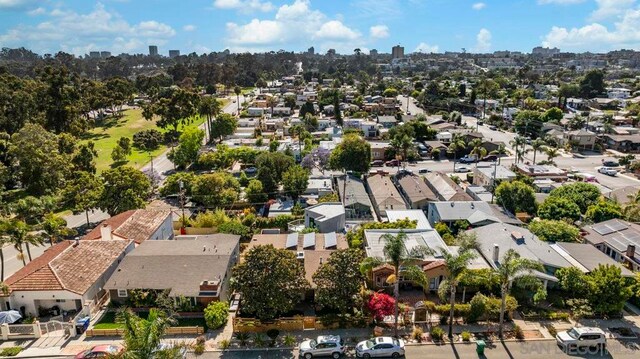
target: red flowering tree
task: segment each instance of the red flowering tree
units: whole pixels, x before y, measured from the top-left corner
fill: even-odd
[[[371,297],[368,302],[368,309],[374,317],[376,321],[382,320],[386,316],[392,315],[394,312],[395,301],[393,297],[384,293],[375,292]]]

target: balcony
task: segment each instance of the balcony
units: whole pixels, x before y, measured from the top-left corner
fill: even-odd
[[[304,219],[298,219],[288,223],[288,231],[291,232],[299,232],[303,231],[305,227],[305,223]]]

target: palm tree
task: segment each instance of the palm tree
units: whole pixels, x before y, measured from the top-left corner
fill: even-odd
[[[541,151],[546,145],[546,142],[540,138],[538,138],[532,142],[531,145],[532,148],[534,153],[533,162],[534,166],[536,163],[536,158],[537,152]]]
[[[400,269],[402,266],[402,273],[405,278],[409,278],[415,281],[424,287],[427,281],[423,271],[415,263],[421,259],[425,254],[430,253],[429,249],[425,247],[414,247],[411,252],[407,252],[405,245],[407,237],[405,233],[401,231],[396,235],[388,233],[382,236],[385,241],[385,245],[383,249],[384,254],[387,260],[394,268],[394,276],[387,279],[388,282],[393,282],[394,286],[394,297],[395,301],[394,318],[394,332],[396,337],[398,334],[398,313],[399,291],[399,283]]]
[[[24,221],[15,219],[9,221],[5,226],[5,232],[9,237],[9,242],[14,245],[15,249],[19,252],[19,256],[22,261],[24,266],[26,266],[26,261],[24,253],[24,247],[26,246],[29,259],[31,262],[31,256],[29,247],[29,243],[37,246],[43,242],[41,240],[35,239],[38,237],[29,234],[29,226]]]
[[[9,238],[4,236],[6,233],[6,229],[9,222],[8,221],[0,220],[0,282],[4,282],[4,275],[5,269],[4,264],[4,253],[3,251],[4,245],[10,243]]]
[[[473,235],[469,235],[463,232],[457,237],[457,241],[460,247],[457,254],[454,254],[445,249],[441,249],[441,254],[445,262],[445,266],[448,273],[446,281],[440,284],[445,286],[449,291],[450,295],[450,309],[448,335],[451,339],[453,335],[453,323],[455,299],[456,290],[459,283],[467,272],[467,268],[471,262],[476,256],[476,251],[473,249],[477,247],[477,238]]]
[[[57,243],[61,237],[67,237],[73,235],[77,232],[72,229],[67,227],[67,222],[62,218],[52,213],[48,213],[45,217],[41,225],[42,228],[46,233],[50,241],[50,245],[53,246],[53,244]]]
[[[487,152],[486,148],[483,147],[483,143],[481,139],[477,138],[476,138],[469,143],[469,147],[473,148],[472,149],[470,153],[475,155],[476,157],[476,168],[478,164],[478,162],[481,158],[486,156]]]
[[[199,105],[198,111],[200,116],[206,117],[207,121],[207,129],[208,139],[210,142],[211,136],[211,130],[213,122],[214,117],[218,115],[221,111],[220,104],[215,97],[208,96],[203,98]]]
[[[521,152],[518,151],[518,149],[521,145],[522,147],[526,146],[526,140],[524,137],[518,136],[513,139],[515,140],[510,141],[510,143],[514,148],[515,153],[516,151],[516,164],[519,160],[519,157],[521,153]]]
[[[234,87],[234,92],[237,98],[236,100],[237,102],[237,110],[239,116],[240,114],[240,104],[239,97],[242,92],[242,91],[241,87],[237,86]]]
[[[169,327],[175,323],[175,319],[163,311],[156,309],[151,309],[147,318],[145,319],[140,318],[129,309],[126,308],[118,312],[118,320],[123,323],[124,327],[123,339],[125,348],[124,358],[139,359],[173,357],[169,352],[176,349],[163,350],[159,354],[158,347],[161,342],[161,338]]]
[[[627,197],[629,200],[627,204],[623,208],[623,214],[625,219],[631,222],[640,222],[640,191],[636,193],[628,195]]]
[[[547,146],[545,150],[545,152],[548,158],[548,162],[553,163],[555,163],[553,159],[559,156],[559,152],[557,148],[555,148]]]
[[[402,161],[407,161],[409,149],[413,146],[413,140],[407,135],[405,134],[400,136],[396,136],[391,140],[390,145],[397,153],[402,151]]]
[[[278,104],[278,99],[274,96],[268,96],[266,101],[267,105],[271,110],[271,114],[273,117],[273,111],[274,107]]]
[[[495,274],[499,280],[501,291],[501,303],[499,327],[499,337],[503,338],[503,332],[504,316],[506,308],[506,299],[513,283],[514,279],[526,277],[532,278],[530,272],[534,270],[542,271],[544,270],[541,264],[535,261],[523,258],[513,249],[509,249],[501,260]]]
[[[498,164],[500,164],[501,158],[502,155],[506,155],[507,154],[506,145],[502,143],[500,144],[499,144],[497,149],[490,152],[490,154],[495,155],[497,155],[498,159]]]
[[[453,159],[453,171],[455,172],[456,159],[457,153],[458,152],[465,149],[467,147],[464,141],[460,136],[456,135],[454,135],[451,142],[448,147],[446,151],[450,154],[453,154],[454,158]]]

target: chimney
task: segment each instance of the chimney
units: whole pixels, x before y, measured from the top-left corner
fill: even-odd
[[[494,244],[493,251],[493,261],[495,262],[499,262],[499,246],[498,244]]]
[[[524,241],[524,237],[520,232],[516,231],[512,231],[511,234],[512,239],[518,243],[523,243]]]
[[[635,245],[631,244],[630,243],[627,247],[626,252],[626,256],[630,258],[634,258],[635,254]]]
[[[112,231],[111,226],[107,223],[103,223],[100,228],[101,238],[103,240],[111,240],[112,238]]]

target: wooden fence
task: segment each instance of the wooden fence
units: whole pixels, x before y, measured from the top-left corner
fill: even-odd
[[[193,327],[171,327],[166,330],[165,335],[200,335],[204,333],[204,328],[199,326]],[[111,337],[122,336],[124,330],[120,328],[114,329],[88,329],[86,332],[86,337],[98,337],[109,336]]]
[[[281,318],[268,322],[263,322],[258,319],[252,318],[243,318],[235,317],[233,320],[233,332],[254,333],[258,332],[263,333],[271,329],[277,329],[281,331],[319,330],[332,329],[340,328],[340,324],[338,321],[330,322],[323,322],[318,317],[312,316],[294,316],[296,317]]]

